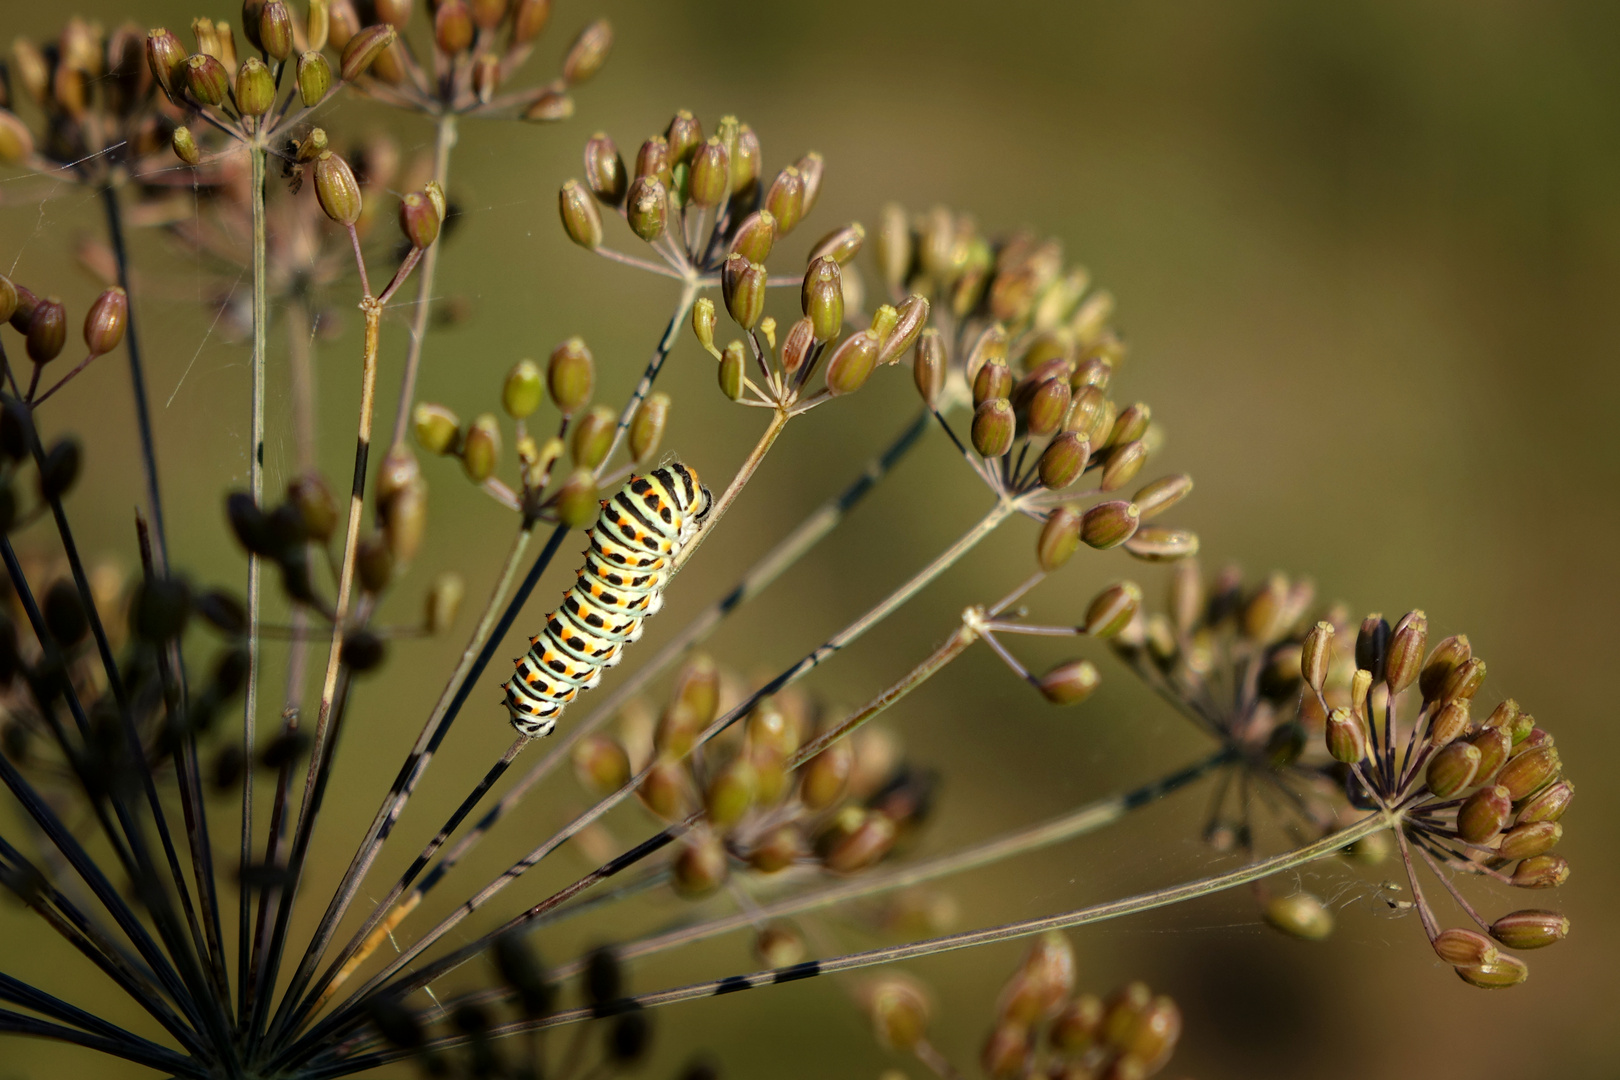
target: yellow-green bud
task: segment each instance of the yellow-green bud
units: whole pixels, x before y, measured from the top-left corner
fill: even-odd
[[[381,53],[397,39],[397,30],[387,23],[380,23],[364,28],[350,38],[342,49],[340,68],[342,79],[350,83],[367,72]]]
[[[525,419],[537,410],[546,393],[546,383],[537,364],[532,359],[522,359],[510,369],[503,384],[502,393],[502,404],[505,411],[515,419]]]
[[[604,461],[611,446],[617,425],[617,418],[612,408],[605,405],[596,405],[576,421],[571,436],[571,453],[576,467],[595,470]]]
[[[589,401],[594,387],[594,364],[592,356],[583,339],[574,336],[559,344],[549,356],[547,374],[548,391],[556,407],[566,416],[571,415]]]
[[[586,26],[575,39],[565,56],[562,71],[564,81],[571,86],[583,83],[598,73],[606,61],[613,42],[613,33],[610,21],[603,17]]]
[[[801,291],[801,303],[804,314],[811,319],[815,340],[824,342],[837,338],[841,330],[844,317],[844,305],[841,270],[837,261],[828,256],[812,261],[805,275]]]
[[[875,335],[870,330],[850,335],[836,349],[828,363],[825,376],[827,389],[834,396],[851,393],[862,387],[873,371],[878,350],[878,342]]]
[[[493,474],[498,464],[501,442],[498,420],[492,413],[478,415],[471,423],[462,442],[461,455],[464,468],[469,478],[476,483],[481,483]]]
[[[1015,414],[1010,402],[1004,397],[994,397],[981,402],[975,411],[970,430],[971,440],[975,449],[983,458],[990,459],[999,458],[1010,450],[1015,436]]]
[[[1088,607],[1082,628],[1088,635],[1102,639],[1114,637],[1125,629],[1139,612],[1143,597],[1141,588],[1133,582],[1127,581],[1112,586],[1097,594]]]
[[[428,452],[442,455],[456,452],[459,444],[460,422],[458,417],[449,409],[437,404],[419,403],[413,410],[413,429],[418,442]]]
[[[745,351],[741,340],[733,340],[726,347],[721,355],[718,367],[718,381],[723,394],[732,401],[740,400],[743,396],[744,384]]]
[[[588,469],[577,469],[566,481],[556,497],[556,511],[559,521],[573,528],[584,528],[593,521],[600,507],[597,485],[592,471]]]
[[[1090,696],[1100,682],[1100,677],[1094,665],[1088,660],[1076,660],[1060,664],[1049,671],[1037,680],[1039,689],[1049,702],[1060,705],[1067,705],[1080,703]]]
[[[655,174],[637,177],[628,191],[627,216],[632,231],[645,242],[652,243],[660,239],[666,230],[669,210],[666,186]]]
[[[1322,940],[1330,936],[1334,927],[1334,918],[1331,911],[1314,895],[1304,892],[1274,897],[1265,906],[1262,913],[1266,922],[1274,928],[1293,937],[1314,941]]]
[[[666,427],[671,403],[668,394],[661,392],[654,392],[643,401],[633,416],[628,435],[628,443],[631,460],[638,463],[648,460],[657,450]]]
[[[319,52],[311,50],[301,54],[297,63],[296,74],[301,103],[306,108],[311,108],[323,101],[330,89],[332,78],[330,66],[325,57]]]
[[[595,203],[578,181],[571,179],[564,183],[559,194],[559,212],[566,231],[572,241],[588,250],[594,250],[601,244],[603,237],[601,218]]]
[[[100,356],[112,351],[120,344],[124,336],[128,318],[128,299],[124,289],[115,286],[103,292],[93,303],[86,314],[83,331],[84,340],[91,356]]]
[[[352,170],[344,159],[330,151],[322,151],[313,164],[316,192],[319,203],[328,217],[339,224],[352,225],[359,219],[362,208],[362,194]]]
[[[740,254],[753,263],[764,263],[772,250],[777,234],[775,217],[767,210],[760,210],[748,216],[738,225],[727,254]]]

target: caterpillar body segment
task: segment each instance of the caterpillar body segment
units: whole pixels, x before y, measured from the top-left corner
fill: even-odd
[[[658,612],[675,560],[708,515],[713,499],[693,470],[677,461],[643,476],[632,476],[612,498],[604,501],[574,586],[566,593],[560,606],[547,616],[544,631],[530,639],[531,651],[515,661],[515,676],[502,686],[513,726],[521,734],[534,739],[551,734],[561,713],[581,692],[598,686],[603,670],[619,663],[625,647],[641,637],[643,620]]]

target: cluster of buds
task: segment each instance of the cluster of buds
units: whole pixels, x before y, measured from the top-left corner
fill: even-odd
[[[513,423],[519,479],[514,487],[498,477],[503,439],[500,418],[493,412],[482,413],[465,423],[445,405],[418,403],[412,414],[417,443],[429,453],[459,458],[467,477],[499,502],[524,514],[530,520],[553,520],[579,529],[592,523],[599,508],[598,491],[621,478],[601,476],[607,462],[622,440],[633,466],[655,457],[667,425],[671,406],[668,395],[655,392],[641,401],[621,434],[619,414],[607,404],[590,404],[595,386],[595,361],[584,340],[573,336],[553,349],[544,368],[531,359],[520,360],[508,372],[501,387],[501,409]],[[535,415],[548,398],[558,414],[554,435],[541,439],[531,428],[537,426]]]
[[[745,329],[753,329],[762,315],[765,261],[776,241],[793,231],[813,208],[824,176],[822,156],[809,152],[765,184],[759,138],[750,127],[731,116],[723,117],[713,135],[705,137],[701,122],[684,110],[677,113],[663,134],[649,137],[637,152],[633,173],[628,170],[612,138],[602,132],[591,137],[584,150],[585,182],[572,178],[561,187],[559,210],[567,236],[584,248],[686,280],[715,285],[729,264],[727,298],[740,292],[739,311],[754,311],[751,318],[739,318]],[[602,206],[616,212],[667,266],[659,266],[603,248]],[[793,278],[768,284],[797,283]]]
[[[871,726],[833,744],[793,772],[788,766],[796,751],[838,719],[792,689],[760,701],[744,720],[692,753],[694,739],[723,711],[744,698],[743,687],[720,671],[710,658],[698,654],[681,666],[670,701],[656,720],[646,708],[626,709],[618,736],[595,734],[580,740],[573,759],[580,781],[595,793],[608,793],[651,764],[637,794],[645,807],[663,821],[682,821],[697,812],[701,817],[681,840],[672,867],[672,884],[680,895],[696,898],[714,893],[735,871],[770,876],[788,873],[858,874],[889,856],[921,823],[930,809],[933,777],[908,767],[891,732]],[[781,960],[794,938],[790,930],[777,927],[769,941],[761,939],[760,952]]]
[[[1570,874],[1567,860],[1551,852],[1563,835],[1560,821],[1574,796],[1552,736],[1508,698],[1482,719],[1473,716],[1473,704],[1487,671],[1464,635],[1450,636],[1429,648],[1427,615],[1411,610],[1392,627],[1378,614],[1367,616],[1356,635],[1347,701],[1336,705],[1327,695],[1336,628],[1324,620],[1305,637],[1301,657],[1302,677],[1325,716],[1324,740],[1329,754],[1347,770],[1346,787],[1354,804],[1389,817],[1408,867],[1413,900],[1433,948],[1467,982],[1487,989],[1515,985],[1529,974],[1524,962],[1498,948],[1530,949],[1550,945],[1566,936],[1569,921],[1559,913],[1538,909],[1518,911],[1487,923],[1452,884],[1452,873],[1476,874],[1527,890],[1560,886]],[[1423,893],[1412,858],[1414,850],[1480,931],[1441,927]]]
[[[33,368],[25,389],[9,361],[9,353],[0,346],[0,377],[21,403],[30,409],[44,402],[99,357],[116,349],[123,340],[129,316],[129,302],[123,288],[108,288],[91,303],[85,314],[82,333],[86,354],[78,364],[42,391],[41,382],[47,365],[59,357],[67,343],[68,316],[63,302],[54,296],[40,297],[29,289],[0,274],[0,325],[8,324],[21,337],[24,351]]]
[[[108,34],[101,25],[70,17],[58,39],[42,47],[21,36],[14,41],[12,73],[22,96],[14,100],[12,78],[0,79],[0,164],[16,165],[63,180],[106,186],[119,184],[133,174],[147,171],[139,162],[159,152],[167,141],[172,120],[150,108],[154,84],[144,58],[140,30],[127,24]],[[41,120],[38,136],[15,111],[24,98],[37,108]]]
[[[571,91],[597,74],[605,64],[614,38],[609,21],[600,18],[582,30],[567,49],[559,75],[542,86],[502,92],[528,61],[551,16],[552,0],[438,0],[427,7],[432,39],[421,52],[408,39],[415,6],[413,0],[387,0],[358,4],[351,0],[315,0],[327,14],[330,45],[344,55],[343,75],[358,91],[383,102],[431,115],[516,113],[531,122],[567,120],[575,110]],[[350,49],[375,50],[369,61],[351,72]]]

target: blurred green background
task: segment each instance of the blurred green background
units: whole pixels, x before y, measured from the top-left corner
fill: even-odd
[[[784,273],[814,236],[890,201],[967,209],[991,232],[1025,225],[1053,235],[1119,299],[1116,321],[1132,347],[1117,393],[1150,402],[1170,437],[1158,466],[1192,472],[1198,489],[1172,518],[1201,532],[1205,564],[1305,573],[1355,611],[1427,609],[1435,636],[1465,631],[1491,667],[1484,699],[1514,696],[1554,733],[1581,796],[1566,823],[1573,880],[1554,895],[1470,886],[1483,911],[1556,905],[1575,921],[1570,943],[1532,956],[1529,984],[1501,995],[1468,989],[1431,956],[1414,917],[1392,917],[1374,887],[1399,870],[1312,866],[1300,882],[1340,904],[1339,931],[1322,945],[1270,933],[1242,892],[1074,933],[1083,985],[1102,992],[1138,976],[1181,1001],[1187,1028],[1170,1076],[1615,1076],[1614,1005],[1617,806],[1597,766],[1620,749],[1611,721],[1614,624],[1620,251],[1620,11],[1601,3],[895,3],[836,0],[788,5],[563,0],[536,62],[554,64],[576,29],[600,11],[618,30],[613,57],[566,126],[466,123],[450,186],[467,216],[442,256],[440,293],[470,301],[471,320],[430,339],[421,393],[467,415],[494,407],[500,376],[514,360],[583,333],[599,358],[606,400],[622,399],[668,315],[672,285],[589,257],[561,237],[554,199],[591,131],[608,129],[627,153],[683,106],[706,122],[735,111],[759,131],[769,170],[817,148],[829,164],[817,212],[778,259]],[[923,851],[944,850],[1156,775],[1205,752],[1203,741],[1102,657],[1105,690],[1075,711],[1046,708],[979,649],[892,713],[909,749],[946,778]],[[206,581],[239,582],[243,561],[222,538],[221,492],[245,481],[246,349],[219,334],[203,301],[219,283],[149,234],[136,238],[139,297],[176,559]],[[982,512],[985,497],[937,435],[831,540],[713,640],[715,656],[749,674],[790,663],[928,559]],[[914,407],[908,372],[892,370],[855,398],[796,423],[648,632],[660,641],[890,438]],[[827,979],[663,1010],[653,1076],[669,1075],[694,1047],[713,1048],[732,1077],[875,1077],[884,1067],[922,1068],[876,1049],[843,984]],[[952,882],[965,927],[1043,914],[1194,877],[1216,862],[1197,840],[1208,790],[1183,794],[1104,834]],[[329,888],[437,691],[466,621],[445,639],[399,645],[389,676],[361,687],[312,888]],[[1018,522],[810,684],[832,701],[860,701],[926,654],[968,603],[994,598],[1025,574],[1034,527]],[[132,556],[130,518],[138,492],[122,359],[106,359],[43,422],[83,433],[93,474],[71,505],[88,548]],[[96,203],[80,191],[31,178],[0,183],[0,265],[64,295],[75,320],[97,288],[71,262],[72,240],[99,227]],[[428,461],[434,508],[427,549],[384,615],[411,620],[430,572],[453,566],[481,597],[510,536],[510,516],[467,486],[452,463]],[[684,335],[667,375],[677,414],[666,445],[720,483],[752,442],[761,416],[723,406],[708,361]],[[510,737],[490,677],[369,883],[378,893]],[[936,989],[938,1043],[971,1075],[998,989],[1021,945],[940,956],[909,968]],[[319,357],[327,475],[346,475],[358,374],[357,318]],[[78,1002],[99,1000],[94,976],[52,969],[61,951],[9,907],[0,919],[5,968],[57,978]],[[1080,558],[1035,605],[1064,620],[1101,584],[1125,574],[1156,587],[1164,575],[1118,554]],[[584,795],[565,775],[480,857],[467,883],[530,847]],[[635,968],[642,991],[754,967],[741,936]],[[0,1076],[134,1075],[86,1054],[8,1040]],[[380,124],[418,153],[432,138],[423,120],[348,104],[327,116],[335,141]],[[196,13],[237,20],[235,9],[91,0],[84,15],[180,28]],[[539,938],[551,957],[671,916],[669,904]],[[402,313],[387,323],[379,415],[390,420],[406,329]],[[12,4],[6,30],[46,39],[69,8]],[[504,913],[585,867],[573,853],[511,891]],[[568,573],[560,564],[516,629],[527,635]],[[647,829],[632,808],[610,820],[621,842]],[[272,488],[292,455],[280,434],[269,444]],[[285,431],[286,385],[275,384],[271,430]],[[834,927],[840,948],[874,939]]]

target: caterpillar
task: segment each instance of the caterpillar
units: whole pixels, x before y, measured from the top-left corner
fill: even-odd
[[[530,639],[531,650],[515,662],[516,674],[502,687],[513,726],[522,735],[535,739],[551,734],[561,713],[581,692],[598,686],[603,670],[619,663],[623,648],[641,637],[643,620],[660,610],[663,592],[673,572],[674,561],[709,513],[714,501],[693,470],[677,461],[643,476],[633,475],[613,497],[602,502],[602,512],[589,534],[590,544],[577,580],[558,608],[547,616],[543,632]]]

